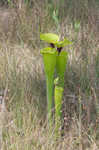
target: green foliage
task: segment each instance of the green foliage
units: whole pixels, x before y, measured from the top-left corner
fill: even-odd
[[[52,16],[53,19],[57,27],[58,30],[59,20],[59,14],[58,9],[57,9],[53,11]]]
[[[58,47],[57,48],[63,47],[62,48],[68,45],[71,45],[73,43],[70,41],[66,38],[65,37],[63,41],[59,41],[59,36],[55,34],[51,33],[46,33],[44,34],[40,34],[40,39],[47,42],[47,43],[54,44],[56,44],[54,45]]]
[[[49,126],[52,127],[52,115],[53,103],[53,99],[52,101],[53,97],[53,89],[54,85],[53,81],[54,79],[54,75],[56,63],[56,59],[57,51],[55,49],[51,48],[47,47],[49,48],[43,48],[45,49],[41,50],[41,53],[43,56],[44,65],[46,78],[47,90],[47,98],[48,112],[48,118]],[[41,37],[42,39],[42,36]]]
[[[8,0],[8,3],[12,2],[10,1],[12,0]]]
[[[56,138],[61,136],[61,130],[60,130],[62,126],[62,121],[61,123],[62,119],[62,104],[63,90],[65,90],[61,87],[56,85],[55,88],[54,92],[54,96],[55,110],[55,128]]]
[[[52,52],[54,54],[56,51],[56,49],[49,47],[45,47],[47,48],[43,48],[40,52],[41,52],[41,54],[47,53],[51,54]]]
[[[55,86],[56,85],[59,85],[59,77],[57,77],[54,81]]]
[[[61,53],[57,56],[56,63],[56,71],[59,78],[59,86],[63,88],[64,88],[64,75],[66,70],[66,66],[68,58],[68,52],[64,51],[60,52]]]
[[[72,43],[72,42],[65,38],[64,39],[63,41],[58,41],[60,42],[56,43],[56,45],[58,48],[68,46],[66,45],[71,45]]]
[[[77,33],[80,29],[80,21],[76,21],[74,24],[74,28]]]
[[[63,47],[72,43],[73,42],[71,42],[65,38],[64,40],[59,42],[59,36],[58,36],[55,34],[50,33],[46,33],[44,34],[40,34],[40,39],[45,41],[51,44],[52,46],[52,48],[45,48],[42,50],[41,51],[41,52],[43,56],[45,70],[47,86],[47,94],[48,112],[48,120],[50,123],[51,126],[52,124],[52,119],[53,121],[52,114],[53,102],[52,97],[53,99],[53,88],[54,82],[56,82],[56,80],[54,81],[53,79],[54,75],[55,67],[59,79],[57,81],[59,85],[58,88],[56,85],[55,88],[55,116],[56,128],[56,132],[58,132],[58,131],[61,126],[61,113],[62,103],[62,99],[64,84],[64,73],[65,73],[68,56],[68,53],[64,51],[57,53],[57,49],[59,48],[63,48]],[[57,48],[53,48],[54,47],[54,43]]]
[[[43,34],[40,34],[40,39],[46,41],[48,43],[54,43],[52,44],[58,43],[59,40],[59,36],[55,34],[51,33],[47,33]]]

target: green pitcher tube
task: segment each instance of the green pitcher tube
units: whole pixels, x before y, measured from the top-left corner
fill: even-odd
[[[55,96],[54,94],[55,102],[55,116],[57,117],[61,117],[62,113],[61,109],[62,107],[62,100],[63,92],[63,88],[59,86],[55,86]]]
[[[56,137],[59,137],[61,134],[61,130],[60,130],[62,126],[62,100],[63,92],[63,88],[58,86],[55,86],[55,91],[54,95],[55,93],[54,97],[55,101],[54,99],[55,103],[55,133]]]
[[[47,100],[48,114],[48,121],[51,121],[52,120],[52,116],[53,102],[53,93],[54,79],[54,74],[56,63],[56,53],[57,55],[56,49],[52,49],[48,47],[49,48],[46,48],[42,50],[41,51],[42,56],[43,54],[44,67],[46,79],[47,91]]]
[[[62,87],[64,87],[64,76],[66,68],[66,66],[68,58],[68,52],[64,51],[62,51],[58,56],[57,54],[56,63],[56,69],[59,79],[59,85]]]

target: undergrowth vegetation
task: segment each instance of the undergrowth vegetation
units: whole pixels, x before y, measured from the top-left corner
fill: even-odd
[[[31,0],[27,3],[23,3],[19,9],[18,2],[11,2],[7,8],[0,8],[0,20],[4,12],[8,15],[6,24],[1,24],[5,21],[0,22],[0,94],[3,95],[1,91],[5,91],[7,86],[7,92],[5,100],[6,108],[4,112],[3,131],[2,136],[3,134],[2,144],[3,150],[61,150],[98,150],[99,148],[99,39],[98,35],[99,31],[99,15],[98,0],[83,1],[79,0],[77,3],[72,0],[63,0],[60,4],[60,0],[55,0],[55,4],[52,0]],[[54,135],[54,127],[52,132],[50,132],[47,126],[46,115],[46,88],[44,72],[44,67],[42,62],[42,58],[40,54],[40,49],[45,45],[40,40],[40,33],[43,33],[50,32],[58,34],[61,38],[68,37],[74,44],[65,48],[69,54],[65,77],[65,87],[62,107],[62,111],[64,119],[63,129],[65,134],[56,141]],[[8,30],[6,27],[7,23],[10,23]]]

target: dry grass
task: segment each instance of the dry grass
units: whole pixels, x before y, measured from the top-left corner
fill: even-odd
[[[14,24],[10,32],[6,35],[4,32],[0,34],[3,35],[0,39],[0,91],[5,89],[8,84],[8,91],[5,99],[6,107],[5,116],[5,120],[3,132],[3,139],[2,144],[3,150],[44,150],[61,150],[59,149],[66,150],[99,150],[99,129],[98,125],[99,121],[99,105],[98,101],[99,97],[99,43],[97,35],[98,29],[98,24],[93,25],[95,22],[95,11],[98,9],[95,9],[93,15],[92,13],[91,7],[90,11],[89,20],[87,17],[87,24],[85,21],[82,27],[82,23],[77,33],[69,17],[64,15],[61,19],[59,23],[60,28],[56,29],[56,25],[51,16],[48,12],[49,10],[47,6],[45,10],[45,3],[37,2],[34,3],[33,8],[24,7],[20,10],[14,8],[15,12]],[[47,126],[46,115],[46,89],[44,71],[42,60],[42,58],[40,55],[40,49],[43,45],[40,41],[39,36],[40,32],[50,32],[59,33],[62,38],[65,36],[73,41],[73,46],[66,48],[69,53],[69,58],[66,71],[65,80],[65,86],[63,102],[64,133],[64,136],[56,140],[55,138],[54,129],[50,131]]]

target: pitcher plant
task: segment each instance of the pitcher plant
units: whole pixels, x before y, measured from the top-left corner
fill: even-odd
[[[68,52],[64,51],[63,48],[65,46],[66,46],[73,43],[72,42],[65,38],[63,41],[59,41],[59,36],[55,34],[51,33],[46,33],[44,34],[40,34],[40,39],[48,43],[50,47],[45,48],[41,50],[41,54],[43,55],[44,66],[45,70],[46,81],[47,87],[47,99],[48,117],[48,121],[51,122],[52,122],[53,118],[52,118],[53,100],[53,91],[54,89],[54,93],[55,113],[55,117],[56,127],[57,129],[60,128],[61,122],[61,116],[62,100],[64,85],[64,76],[66,68],[66,66],[68,58]],[[58,86],[55,85],[55,91],[54,88],[54,77],[55,69],[58,77]],[[58,125],[57,120],[58,119],[60,123]]]

